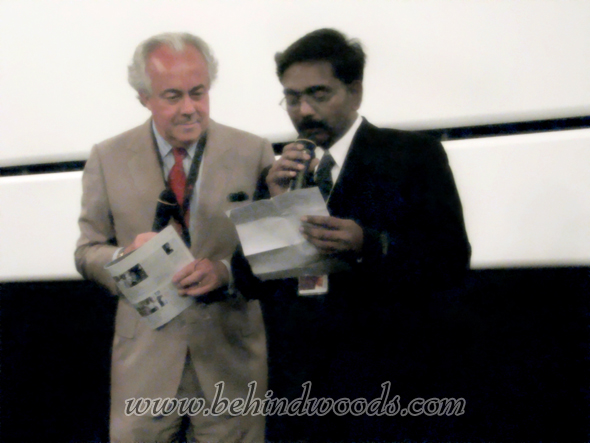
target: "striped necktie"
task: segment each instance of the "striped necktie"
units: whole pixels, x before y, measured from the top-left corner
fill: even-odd
[[[315,177],[315,181],[325,201],[327,201],[333,186],[333,182],[331,172],[332,169],[335,164],[333,157],[326,150],[321,159],[316,172]]]

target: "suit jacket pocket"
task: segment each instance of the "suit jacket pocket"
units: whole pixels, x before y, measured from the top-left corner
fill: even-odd
[[[115,322],[115,334],[122,337],[130,339],[135,337],[137,326],[140,318],[139,315],[131,305],[121,299],[118,304],[117,312]]]
[[[224,315],[225,319],[225,324],[228,333],[237,332],[242,337],[246,337],[258,334],[264,330],[264,326],[258,300],[248,301],[240,297],[231,301],[228,305],[228,310]]]
[[[259,334],[264,332],[264,328],[263,319],[258,299],[250,301],[245,301],[245,308],[246,308],[244,313],[245,321],[242,325],[241,332],[241,336],[246,337]]]

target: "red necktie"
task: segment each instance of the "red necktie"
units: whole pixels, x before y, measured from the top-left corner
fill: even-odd
[[[176,196],[179,206],[184,207],[184,198],[186,186],[186,175],[184,170],[183,161],[187,154],[186,148],[172,148],[172,152],[175,160],[174,164],[170,171],[168,178],[169,186]],[[188,227],[188,209],[185,213],[185,219]]]

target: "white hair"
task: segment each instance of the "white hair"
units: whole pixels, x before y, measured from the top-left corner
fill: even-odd
[[[151,94],[151,82],[149,77],[146,72],[147,59],[151,53],[161,45],[165,45],[179,52],[184,50],[186,45],[194,46],[203,56],[207,64],[209,81],[210,85],[213,83],[217,75],[218,63],[208,45],[200,38],[188,33],[164,33],[151,37],[139,44],[134,53],[131,64],[128,67],[128,83],[139,93]]]

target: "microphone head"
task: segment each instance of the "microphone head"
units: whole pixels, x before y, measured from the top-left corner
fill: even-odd
[[[317,146],[315,142],[309,139],[302,138],[299,138],[293,142],[296,143],[303,145],[306,150],[309,151],[313,152]]]
[[[305,176],[308,172],[309,165],[311,161],[315,156],[315,149],[317,146],[314,142],[308,139],[300,138],[293,142],[300,144],[304,146],[304,150],[310,155],[310,159],[304,163],[305,167],[303,170],[299,171],[291,184],[291,190],[301,189],[303,187],[305,180]]]
[[[154,221],[152,227],[152,231],[159,232],[168,225],[170,218],[176,218],[179,211],[179,207],[174,192],[169,189],[165,189],[160,195],[158,199]]]
[[[175,193],[170,189],[166,187],[161,193],[158,199],[158,204],[170,205],[173,206],[178,205],[178,204]]]

